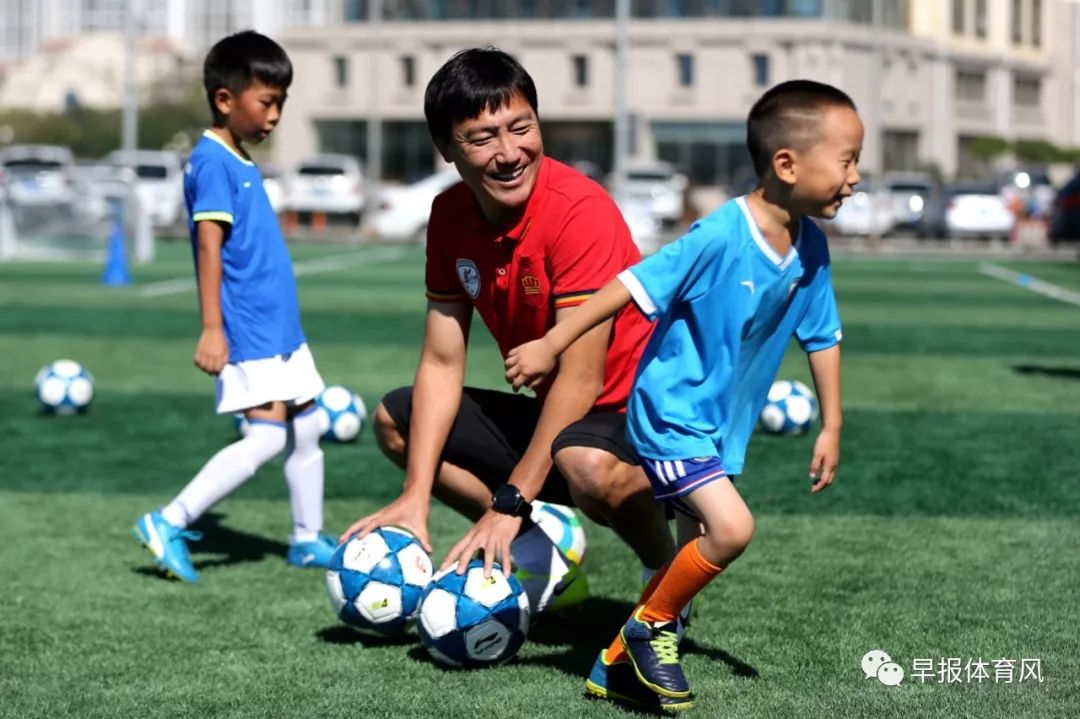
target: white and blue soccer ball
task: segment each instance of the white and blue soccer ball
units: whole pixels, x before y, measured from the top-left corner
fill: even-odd
[[[773,383],[768,393],[767,402],[761,411],[760,422],[765,431],[773,434],[790,435],[805,433],[817,418],[819,412],[817,400],[813,392],[803,382],[782,380]]]
[[[39,370],[34,381],[35,393],[43,411],[50,414],[69,414],[85,411],[93,399],[94,393],[94,380],[88,371],[77,362],[67,359],[61,359],[46,365]]]
[[[483,560],[473,559],[464,574],[456,574],[456,566],[436,574],[423,596],[417,625],[422,643],[436,660],[451,667],[482,667],[502,663],[513,657],[521,647],[528,631],[530,616],[529,601],[520,583],[513,577],[505,578],[498,563],[494,564],[490,577],[484,578]]]
[[[533,500],[531,518],[534,525],[514,539],[511,548],[513,575],[521,584],[528,598],[532,615],[577,603],[588,595],[587,580],[580,567],[585,551],[585,536],[579,520],[571,508],[561,505]]]
[[[359,395],[342,386],[334,385],[325,388],[316,401],[320,432],[323,439],[339,442],[351,442],[357,439],[367,420],[366,408]]]
[[[542,528],[566,558],[579,566],[583,564],[587,545],[585,533],[581,523],[573,509],[567,506],[538,500],[533,500],[531,519]]]
[[[403,631],[416,615],[425,589],[432,580],[433,566],[430,558],[413,534],[401,528],[388,526],[376,529],[362,539],[351,538],[339,546],[332,556],[326,577],[326,587],[332,609],[345,624],[362,631],[388,635]]]
[[[251,426],[249,421],[243,412],[237,412],[232,415],[233,421],[233,425],[236,435],[240,438],[246,437]]]

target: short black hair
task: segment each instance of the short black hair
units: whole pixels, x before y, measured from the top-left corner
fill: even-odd
[[[273,40],[252,30],[246,30],[221,39],[211,49],[204,60],[203,77],[207,98],[215,118],[219,120],[214,98],[217,89],[225,88],[237,96],[257,81],[271,87],[286,90],[291,84],[293,72],[291,61],[282,47]]]
[[[815,133],[822,111],[828,107],[843,106],[856,110],[855,104],[847,94],[834,86],[810,80],[801,79],[784,82],[766,91],[753,106],[747,119],[747,146],[759,179],[764,177],[770,169],[773,155],[782,147],[804,147],[816,137]]]
[[[424,106],[429,132],[436,142],[449,143],[453,123],[479,116],[484,110],[493,111],[508,105],[515,93],[520,93],[528,101],[534,112],[538,112],[537,94],[533,79],[517,60],[507,53],[490,46],[460,51],[452,57],[435,73],[426,88]]]

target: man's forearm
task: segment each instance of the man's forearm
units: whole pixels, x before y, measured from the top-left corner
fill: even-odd
[[[594,404],[602,385],[602,377],[600,382],[559,373],[553,383],[547,396],[529,446],[511,475],[509,482],[517,487],[529,502],[536,497],[543,487],[552,465],[551,446],[557,436],[564,428],[585,416]]]
[[[430,497],[441,454],[460,406],[465,368],[426,362],[422,359],[415,378],[412,396],[412,411],[409,431],[406,473],[403,491]]]

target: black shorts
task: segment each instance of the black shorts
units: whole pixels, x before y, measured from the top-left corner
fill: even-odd
[[[530,443],[539,418],[540,404],[531,397],[498,391],[465,387],[459,411],[450,432],[441,459],[472,473],[493,490],[507,481]],[[589,447],[609,451],[622,461],[638,465],[636,455],[625,439],[625,415],[611,412],[590,415],[570,425],[559,434],[552,445],[552,453],[570,447]],[[403,436],[407,438],[412,406],[412,386],[406,386],[391,391],[382,398],[382,404]],[[574,505],[565,479],[554,466],[537,499],[567,505]]]

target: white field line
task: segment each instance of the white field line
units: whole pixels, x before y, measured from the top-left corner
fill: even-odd
[[[979,267],[980,272],[985,275],[1008,282],[1037,293],[1076,306],[1080,306],[1080,293],[1049,283],[1026,274],[1017,272],[993,263],[982,263]]]
[[[404,255],[404,249],[400,247],[383,247],[376,249],[336,255],[297,262],[293,264],[294,273],[297,277],[335,271],[355,264],[378,264],[399,259]],[[138,290],[141,297],[158,297],[195,290],[196,284],[194,278],[184,277],[145,284]]]

